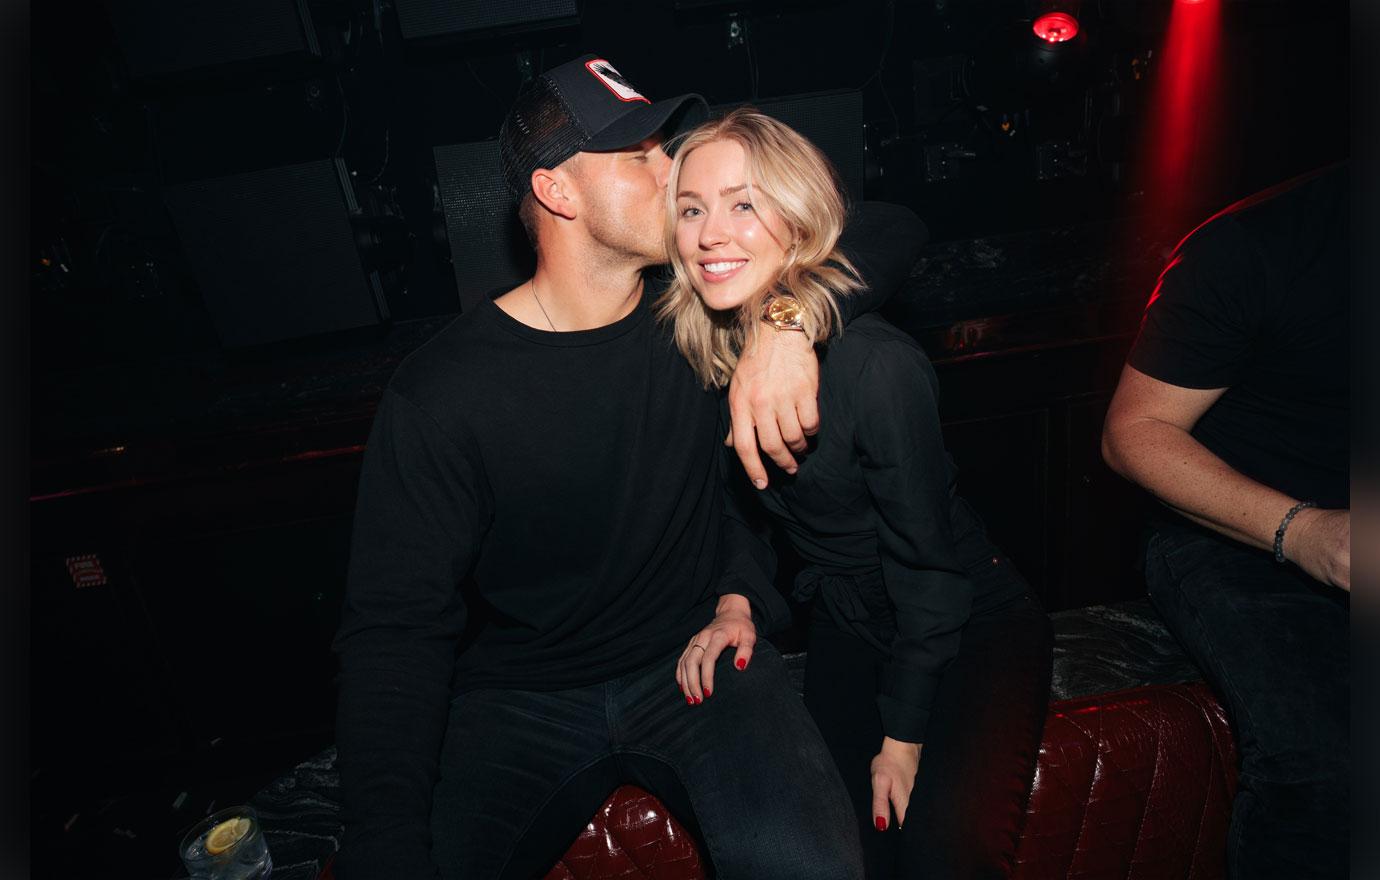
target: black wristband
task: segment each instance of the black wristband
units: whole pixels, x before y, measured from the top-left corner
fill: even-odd
[[[1283,551],[1283,541],[1286,530],[1295,516],[1303,509],[1317,506],[1316,502],[1302,501],[1293,506],[1284,516],[1275,533],[1273,547],[1275,562],[1283,564],[1286,560]]]

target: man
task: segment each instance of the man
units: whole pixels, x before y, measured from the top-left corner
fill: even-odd
[[[1237,736],[1242,762],[1226,857],[1233,878],[1346,877],[1348,856],[1349,696],[1348,628],[1350,576],[1347,168],[1336,166],[1263,192],[1216,215],[1182,242],[1162,275],[1105,420],[1103,454],[1113,468],[1152,492],[1170,509],[1147,537],[1145,569],[1150,598],[1225,702]]]
[[[346,606],[337,645],[342,664],[338,738],[347,832],[339,863],[342,880],[519,877],[543,875],[614,786],[632,781],[656,793],[699,833],[721,878],[861,876],[859,848],[842,784],[773,647],[756,635],[781,623],[788,613],[771,583],[771,551],[738,520],[723,515],[722,448],[716,396],[701,386],[649,309],[658,292],[644,284],[643,270],[663,262],[664,186],[670,165],[661,139],[706,115],[698,95],[652,104],[604,60],[588,56],[545,73],[510,111],[500,135],[504,174],[539,256],[534,278],[458,319],[398,368],[381,402],[362,471]],[[782,358],[814,360],[801,333],[767,331],[750,373],[760,380],[736,401],[734,440],[755,480],[767,479],[753,441],[760,439],[787,472],[813,423],[813,392],[772,395]],[[876,249],[850,251],[875,287],[905,275],[922,232],[914,215],[901,211],[855,224],[857,236]],[[674,683],[675,665],[689,638],[713,621],[732,634],[729,647],[703,646],[703,664],[718,674],[703,700],[687,699]]]

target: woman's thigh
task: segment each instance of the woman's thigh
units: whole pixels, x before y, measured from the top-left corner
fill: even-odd
[[[1047,615],[1029,599],[974,618],[965,626],[958,654],[946,669],[937,692],[902,836],[904,876],[999,877],[1007,875],[1019,835],[1047,712],[1052,660],[1052,631]]]
[[[871,805],[871,760],[879,752],[883,735],[876,695],[885,659],[881,653],[857,637],[838,628],[827,616],[818,613],[811,622],[805,678],[805,703],[819,729],[844,782],[853,810],[853,826],[862,846],[867,878],[879,878],[893,876],[896,856],[897,838],[894,832],[881,833],[875,829]]]

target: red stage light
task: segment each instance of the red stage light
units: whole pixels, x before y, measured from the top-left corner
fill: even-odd
[[[1058,43],[1071,40],[1077,35],[1079,28],[1078,22],[1074,16],[1064,12],[1051,12],[1042,15],[1035,19],[1032,28],[1036,36],[1050,43]]]

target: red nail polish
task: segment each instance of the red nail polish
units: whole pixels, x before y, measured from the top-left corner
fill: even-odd
[[[697,705],[703,702],[703,698],[701,697],[696,697],[695,701]]]
[[[694,705],[694,700],[693,696],[686,694],[686,701],[688,705]]]
[[[736,668],[743,671],[747,665],[747,660],[744,658],[740,658],[735,661]]]
[[[875,816],[875,823],[877,831],[884,832],[887,828],[887,821],[885,817],[879,816]]]
[[[704,690],[704,698],[708,698],[712,696],[712,693],[710,689],[706,687]]]

